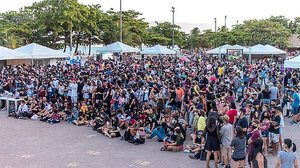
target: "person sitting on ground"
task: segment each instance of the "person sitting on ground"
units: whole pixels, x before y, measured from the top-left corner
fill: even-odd
[[[53,110],[55,111],[51,114],[50,115],[48,120],[46,121],[51,124],[58,123],[60,122],[60,115],[59,115],[57,110]]]
[[[164,143],[164,145],[161,149],[161,151],[169,151],[178,152],[183,150],[184,137],[183,136],[180,128],[178,127],[177,126],[174,130],[174,134],[176,135],[176,141],[173,143]]]
[[[50,101],[50,103],[47,102],[45,105],[45,108],[39,113],[40,119],[40,121],[46,122],[49,118],[50,116],[53,112],[53,107]]]
[[[187,145],[185,150],[183,151],[186,153],[195,153],[199,152],[204,146],[205,144],[205,140],[202,136],[201,137],[202,133],[200,130],[199,132],[196,133],[198,134],[193,134],[191,135],[193,140],[193,144],[191,145]]]
[[[16,117],[20,119],[24,119],[22,118],[24,117],[28,118],[26,117],[31,117],[29,113],[29,109],[24,100],[22,100],[20,105],[16,113]]]
[[[152,131],[151,135],[147,137],[147,138],[151,139],[156,136],[157,136],[159,142],[163,142],[163,140],[166,136],[168,126],[164,121],[163,123]]]
[[[135,123],[132,126],[128,127],[124,134],[122,138],[123,139],[131,143],[136,144],[136,145],[145,143],[145,131],[143,127],[141,126],[141,122],[139,121]]]
[[[78,126],[86,125],[90,122],[88,122],[86,116],[82,113],[81,112],[78,119],[73,121],[74,124]]]

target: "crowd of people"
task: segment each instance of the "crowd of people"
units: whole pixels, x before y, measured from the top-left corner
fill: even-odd
[[[9,116],[21,119],[32,119],[54,124],[63,121],[79,126],[85,125],[110,138],[119,137],[124,140],[137,145],[146,143],[146,139],[155,139],[162,144],[161,151],[168,151],[194,153],[188,156],[192,159],[205,160],[208,168],[212,159],[216,168],[219,164],[226,168],[231,167],[244,167],[248,165],[254,168],[262,168],[268,165],[267,156],[273,155],[278,157],[276,167],[289,168],[298,167],[296,151],[296,145],[289,139],[282,136],[284,129],[284,118],[291,117],[291,125],[297,125],[299,119],[299,108],[300,100],[298,87],[299,83],[298,71],[281,69],[280,64],[267,59],[254,61],[251,65],[242,60],[221,60],[211,57],[199,57],[193,54],[186,59],[166,56],[139,59],[128,57],[117,60],[110,60],[88,61],[82,66],[59,64],[55,66],[5,66],[1,68],[0,83],[0,92],[5,93],[11,93],[16,97],[24,99],[19,106],[18,111],[10,111]]]

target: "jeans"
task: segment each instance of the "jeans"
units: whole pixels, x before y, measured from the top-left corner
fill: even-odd
[[[193,111],[190,111],[189,114],[189,125],[192,126],[193,126],[194,115]]]
[[[152,133],[150,137],[151,139],[156,136],[161,140],[163,140],[166,136],[166,134],[164,128],[160,127],[156,128],[152,131]]]

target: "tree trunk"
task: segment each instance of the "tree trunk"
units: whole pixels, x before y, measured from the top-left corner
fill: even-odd
[[[92,41],[90,36],[89,38],[89,54],[88,54],[90,57],[91,53],[91,49]]]
[[[67,39],[66,41],[67,37],[65,34],[64,44],[64,48],[63,52],[66,52],[67,44]]]
[[[79,45],[79,38],[80,40],[79,34],[76,39],[76,44],[75,53],[77,53]]]

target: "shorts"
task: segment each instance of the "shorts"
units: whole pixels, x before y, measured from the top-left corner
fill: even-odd
[[[221,149],[222,156],[228,155],[227,154],[228,152],[230,156],[231,155],[231,151],[232,151],[230,147],[229,148],[227,147],[222,146]]]
[[[270,138],[273,143],[278,143],[279,142],[279,138],[280,134],[270,133]]]
[[[263,104],[270,104],[271,102],[271,100],[269,99],[263,99]]]
[[[297,115],[298,113],[298,107],[292,107],[292,113],[293,115]]]
[[[261,132],[263,138],[268,138],[269,136],[269,131],[267,130],[263,131],[262,130],[262,134]]]
[[[245,160],[245,157],[237,159],[236,158],[232,158],[232,160],[234,160],[236,162]]]

